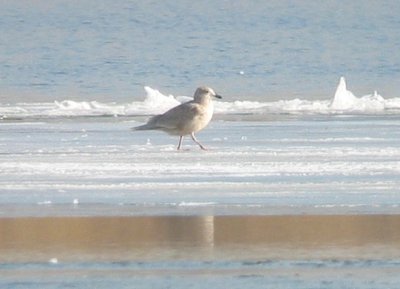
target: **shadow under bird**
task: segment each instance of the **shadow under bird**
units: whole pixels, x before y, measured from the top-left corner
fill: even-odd
[[[179,105],[169,110],[162,114],[151,117],[146,124],[131,129],[136,130],[160,130],[172,135],[180,136],[179,143],[177,149],[180,150],[182,145],[183,137],[189,134],[193,140],[201,149],[206,150],[206,148],[195,138],[195,133],[201,130],[207,126],[211,119],[213,114],[213,105],[212,98],[223,98],[214,92],[214,90],[208,87],[198,87],[194,94],[194,99],[188,102]]]

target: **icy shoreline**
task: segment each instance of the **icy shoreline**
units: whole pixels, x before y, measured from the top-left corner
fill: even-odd
[[[357,97],[347,89],[344,77],[341,77],[335,93],[331,99],[314,101],[298,99],[277,101],[273,102],[264,102],[240,100],[234,101],[219,101],[215,102],[215,113],[219,115],[244,114],[269,115],[290,114],[321,115],[340,114],[400,114],[400,98],[385,99],[375,91],[373,94]],[[144,87],[146,94],[143,101],[137,101],[130,103],[121,104],[115,103],[104,103],[96,101],[74,101],[70,100],[56,101],[52,103],[32,103],[0,104],[0,120],[32,118],[84,117],[99,116],[127,116],[150,115],[161,113],[183,102],[190,100],[192,97],[184,96],[175,97],[171,95],[165,95],[156,89],[147,86]]]
[[[366,117],[261,122],[221,121],[214,122],[198,136],[211,150],[203,153],[189,142],[184,144],[185,151],[176,152],[176,139],[162,133],[152,132],[133,133],[129,129],[135,122],[122,120],[110,122],[80,120],[76,121],[58,122],[12,123],[0,125],[1,148],[0,161],[0,203],[5,204],[51,205],[66,204],[81,206],[94,204],[125,205],[185,205],[234,206],[238,204],[248,206],[339,208],[348,206],[351,210],[359,208],[372,211],[387,208],[395,210],[399,203],[398,193],[400,170],[400,158],[398,120],[383,116],[377,119]]]

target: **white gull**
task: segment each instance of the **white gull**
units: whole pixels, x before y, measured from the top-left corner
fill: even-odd
[[[190,134],[194,142],[199,145],[201,149],[206,150],[206,148],[195,138],[195,133],[201,130],[207,126],[211,119],[213,114],[213,108],[212,97],[221,98],[221,96],[215,93],[214,90],[208,87],[200,87],[195,91],[193,100],[179,105],[169,110],[162,114],[154,116],[145,124],[131,129],[136,130],[160,130],[172,135],[176,135],[180,136],[179,143],[177,149],[180,150],[181,148],[183,137]]]

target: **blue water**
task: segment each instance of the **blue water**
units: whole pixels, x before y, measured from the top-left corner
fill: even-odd
[[[270,100],[299,98],[306,99],[323,99],[332,97],[332,87],[342,74],[351,82],[355,94],[362,95],[377,90],[386,98],[399,97],[400,56],[398,52],[400,24],[398,16],[400,1],[292,1],[288,0],[270,1],[106,1],[47,1],[34,1],[0,1],[0,102],[33,102],[65,99],[110,101],[125,102],[143,96],[143,86],[147,85],[175,95],[190,95],[199,84],[208,84],[230,99]]]

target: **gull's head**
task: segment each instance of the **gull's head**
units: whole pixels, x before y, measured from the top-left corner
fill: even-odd
[[[214,90],[212,88],[204,86],[197,88],[194,94],[194,100],[199,103],[208,102],[214,97],[219,99],[223,98],[220,95],[216,94]]]

